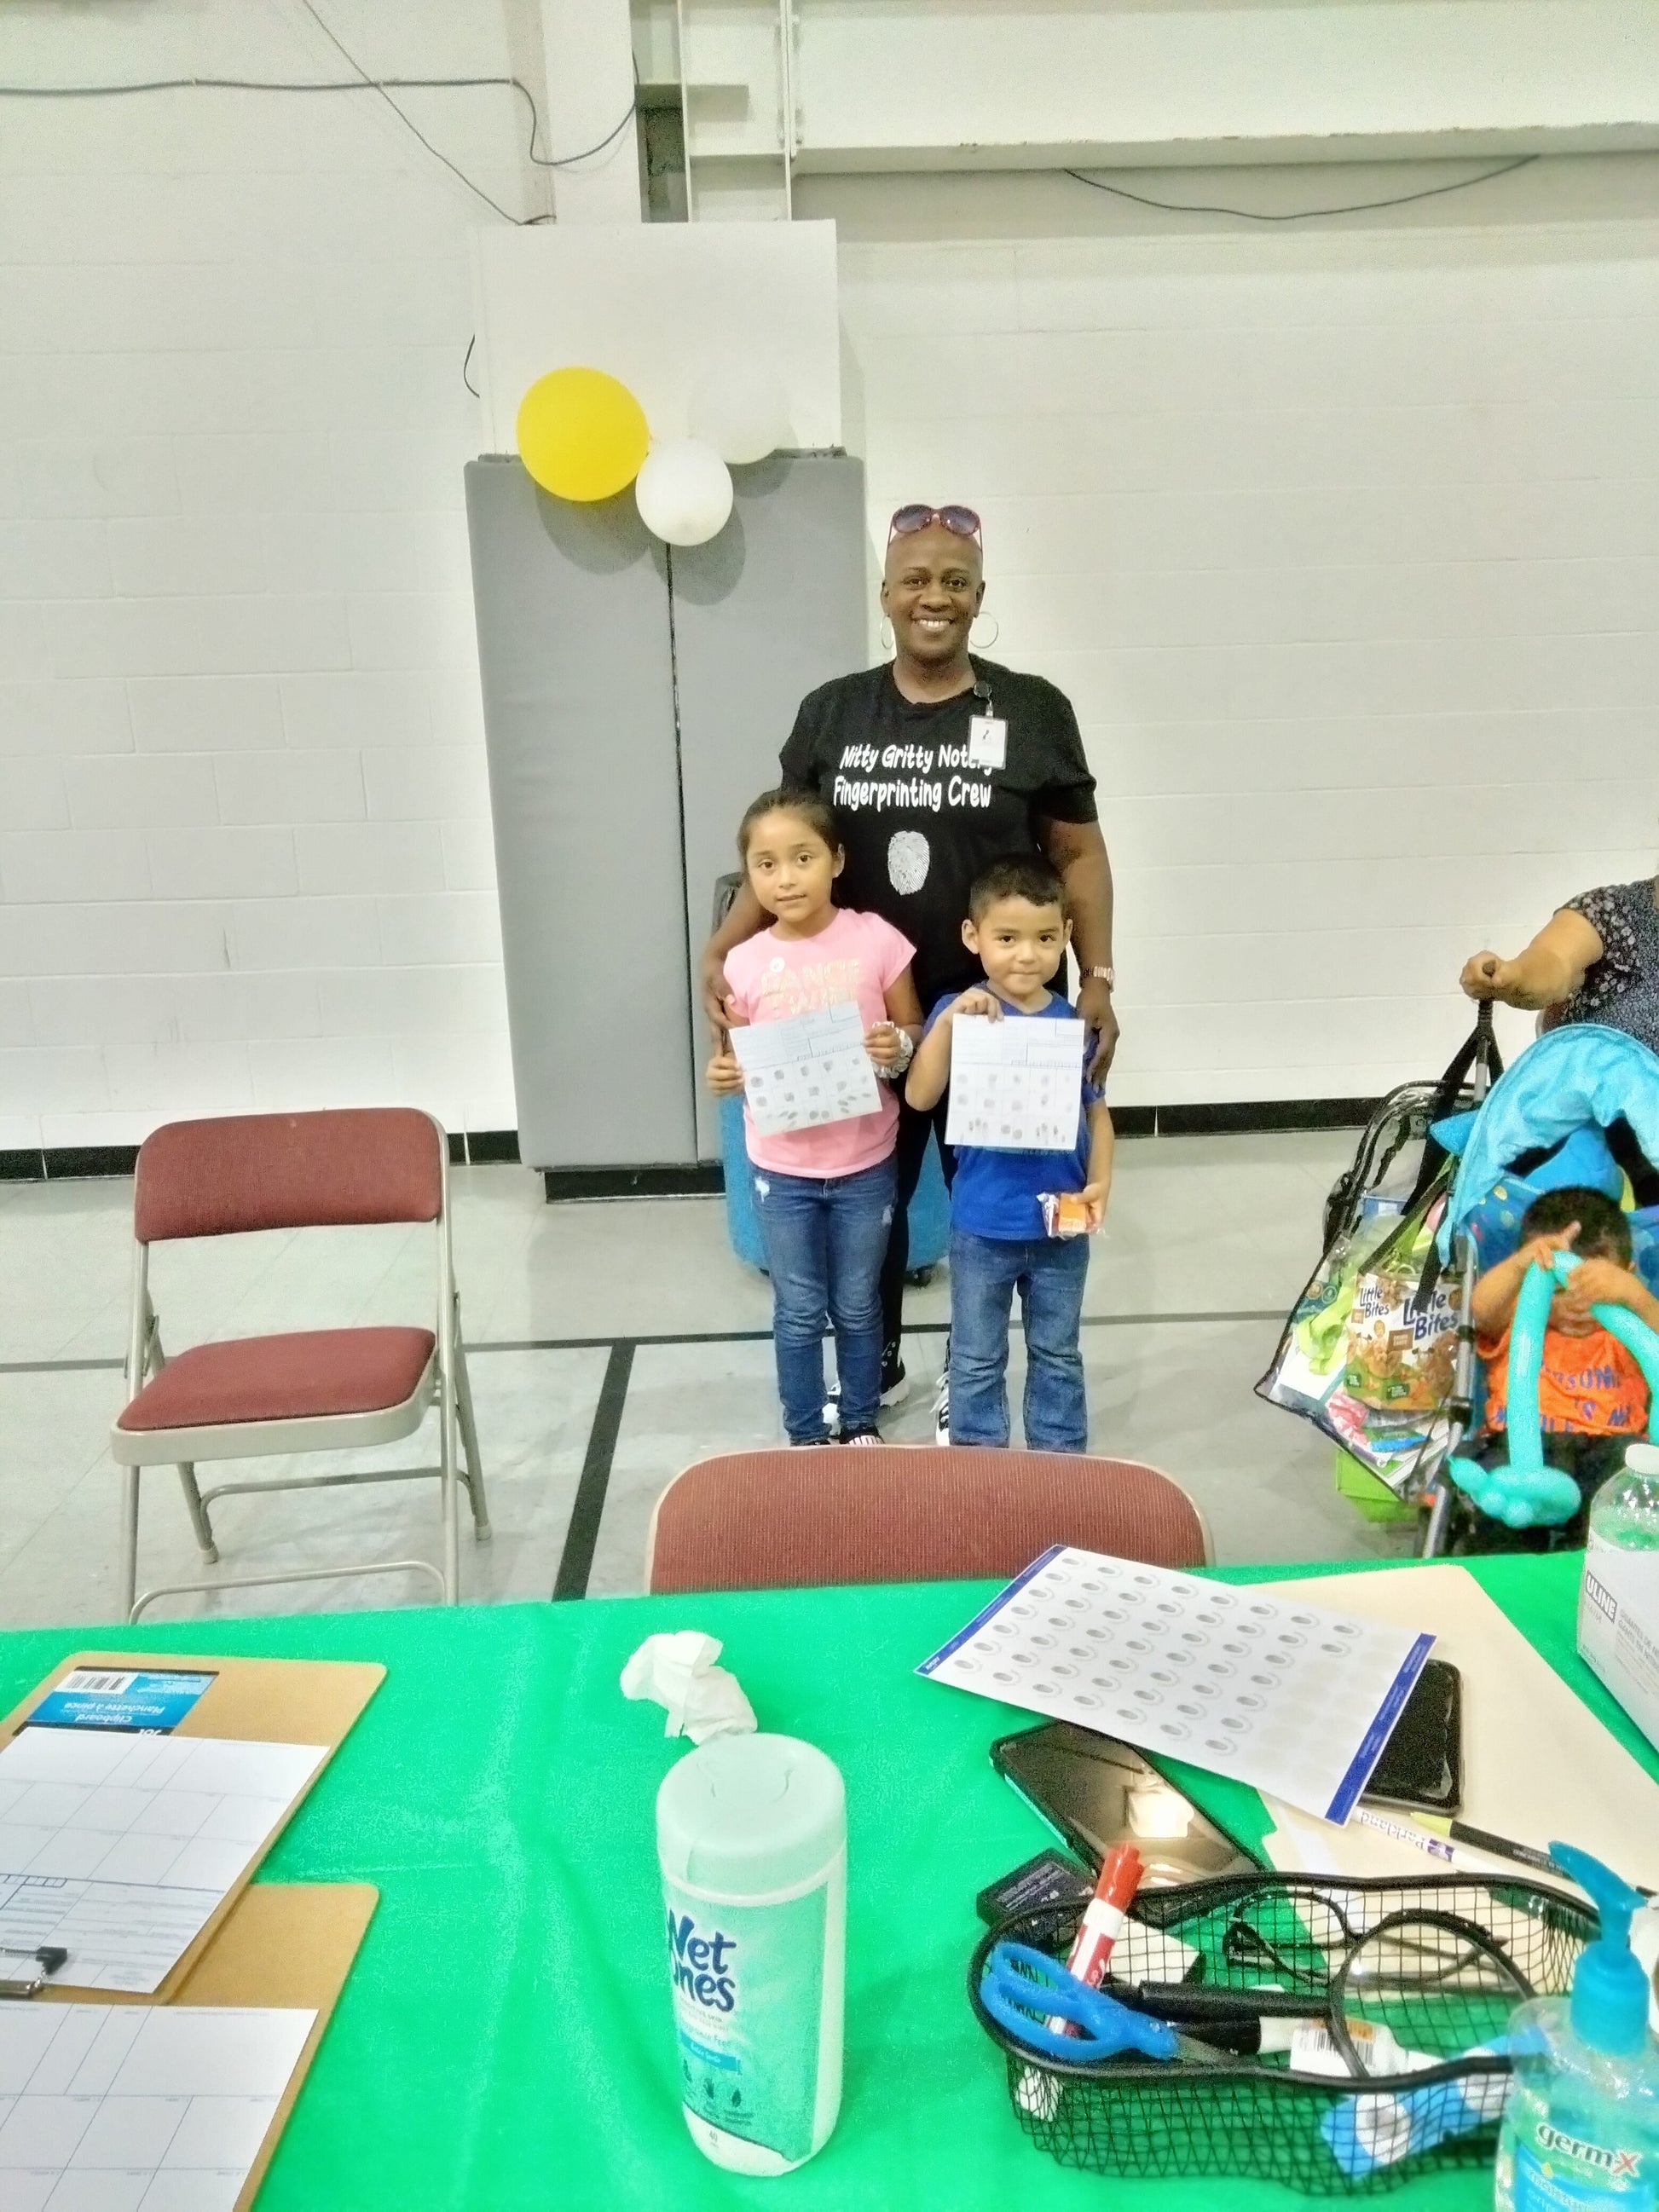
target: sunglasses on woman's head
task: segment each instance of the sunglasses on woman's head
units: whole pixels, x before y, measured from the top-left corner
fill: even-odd
[[[982,546],[982,531],[981,519],[975,511],[963,505],[948,505],[939,508],[923,504],[908,504],[896,509],[890,524],[889,546],[897,538],[915,534],[937,523],[957,536],[975,540]]]

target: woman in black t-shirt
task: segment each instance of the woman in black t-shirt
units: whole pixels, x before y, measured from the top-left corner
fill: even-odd
[[[881,599],[896,641],[893,661],[827,683],[804,700],[780,759],[785,787],[816,791],[834,807],[847,852],[837,902],[884,916],[915,944],[915,973],[924,1010],[980,979],[978,966],[960,939],[971,880],[989,862],[1015,851],[1042,850],[1066,882],[1081,981],[1076,1005],[1097,1040],[1090,1073],[1099,1082],[1115,1050],[1119,1026],[1112,1009],[1112,876],[1076,719],[1066,696],[1041,678],[1016,672],[970,654],[969,630],[985,595],[979,518],[964,507],[899,508],[890,525]],[[908,1255],[906,1206],[920,1174],[930,1126],[937,1126],[947,1176],[944,1101],[928,1115],[903,1107],[898,1143],[898,1200],[882,1284],[885,1333],[883,1402],[902,1396],[901,1300]],[[703,1000],[711,1026],[723,1025],[725,952],[765,926],[767,918],[745,884],[702,955]]]

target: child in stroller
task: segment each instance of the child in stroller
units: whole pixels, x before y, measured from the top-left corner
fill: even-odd
[[[1659,1330],[1659,1302],[1632,1269],[1632,1241],[1627,1217],[1616,1202],[1600,1189],[1571,1185],[1547,1190],[1529,1206],[1521,1221],[1518,1249],[1480,1275],[1473,1291],[1472,1314],[1486,1385],[1484,1429],[1464,1455],[1484,1468],[1505,1462],[1510,1336],[1516,1306],[1529,1267],[1553,1267],[1557,1253],[1571,1252],[1580,1262],[1551,1301],[1538,1371],[1539,1413],[1544,1462],[1570,1476],[1578,1489],[1580,1504],[1571,1518],[1554,1526],[1513,1529],[1473,1506],[1453,1547],[1466,1552],[1559,1550],[1583,1547],[1590,1502],[1601,1484],[1621,1469],[1626,1446],[1647,1434],[1650,1414],[1648,1380],[1630,1350],[1595,1316],[1593,1306],[1619,1306]]]

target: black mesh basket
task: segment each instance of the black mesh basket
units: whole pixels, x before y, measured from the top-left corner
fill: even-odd
[[[1411,1882],[1264,1873],[1142,1893],[1116,1941],[1105,1988],[1181,1982],[1182,1996],[1279,1989],[1305,1999],[1305,2016],[1334,2015],[1342,2077],[1292,2070],[1289,2054],[1157,2062],[1130,2055],[1077,2066],[1035,2056],[1010,2037],[984,2008],[980,1978],[994,1945],[1011,1940],[1064,1959],[1078,1918],[1051,1907],[1018,1916],[991,1930],[975,1949],[969,1975],[969,1998],[981,2025],[1005,2052],[1010,2101],[1024,2132],[1063,2165],[1117,2176],[1254,2176],[1312,2194],[1376,2193],[1439,2168],[1491,2163],[1509,2065],[1504,2057],[1466,2055],[1502,2034],[1518,2001],[1567,1990],[1577,1955],[1598,1931],[1595,1912],[1567,1895],[1528,1881],[1448,1876]],[[1379,2022],[1419,2061],[1410,2072],[1366,2075],[1343,2023]],[[1202,2025],[1185,2024],[1183,2036],[1201,2039]]]

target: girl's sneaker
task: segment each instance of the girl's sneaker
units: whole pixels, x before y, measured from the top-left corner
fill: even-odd
[[[882,1444],[883,1440],[878,1430],[871,1428],[853,1431],[842,1435],[840,1441],[843,1445],[861,1446],[872,1446]]]

